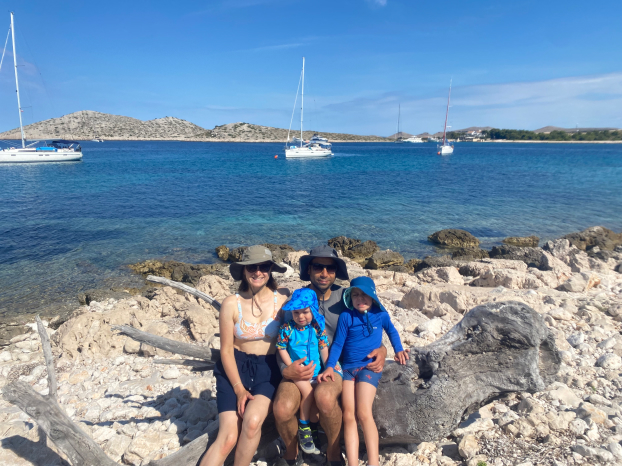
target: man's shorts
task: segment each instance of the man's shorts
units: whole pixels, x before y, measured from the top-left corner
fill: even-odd
[[[365,367],[361,367],[362,368],[343,369],[343,380],[348,381],[352,380],[356,382],[365,382],[370,384],[377,388],[380,380],[382,376],[382,372],[374,372],[370,370]]]
[[[275,354],[267,355],[255,355],[242,352],[234,348],[234,356],[242,384],[253,396],[258,395],[262,395],[272,400],[282,377],[277,363]],[[214,369],[214,375],[216,379],[217,395],[217,405],[218,413],[229,411],[237,411],[237,397],[233,388],[227,376],[220,359]]]

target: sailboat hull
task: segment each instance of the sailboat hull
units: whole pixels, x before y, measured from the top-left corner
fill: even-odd
[[[0,163],[28,163],[51,162],[63,162],[80,161],[82,158],[82,152],[70,150],[39,151],[34,148],[31,149],[27,148],[12,148],[8,149],[0,150]]]
[[[454,150],[454,147],[449,145],[443,145],[445,146],[440,146],[439,149],[440,155],[448,155],[453,154]]]
[[[332,151],[329,149],[319,148],[299,147],[287,149],[285,151],[286,158],[306,158],[327,157],[333,155]]]

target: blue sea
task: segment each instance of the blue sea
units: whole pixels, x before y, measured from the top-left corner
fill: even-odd
[[[213,248],[224,243],[231,247],[267,242],[310,248],[338,235],[376,241],[380,247],[400,251],[407,259],[439,253],[426,239],[429,234],[444,228],[462,228],[479,237],[484,248],[497,244],[506,236],[539,235],[544,241],[597,224],[622,231],[622,144],[505,144],[457,143],[454,155],[439,157],[433,144],[351,143],[333,145],[334,158],[307,160],[285,160],[282,144],[162,142],[86,142],[83,162],[51,164],[0,165],[0,318],[43,310],[60,304],[77,305],[76,295],[84,289],[115,286],[139,286],[143,282],[131,275],[125,265],[153,258],[205,263],[217,261]]]

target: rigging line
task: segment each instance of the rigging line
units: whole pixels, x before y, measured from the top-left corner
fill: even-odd
[[[298,93],[300,89],[300,85],[302,80],[302,70],[301,73],[299,80],[296,96],[294,105],[290,122],[287,139],[287,142],[289,142],[289,138],[293,122],[293,118],[294,116],[297,103],[297,99]]]
[[[5,55],[6,49],[8,42],[8,40],[11,30],[10,26],[7,35],[5,42],[4,51],[3,49],[2,57],[0,61],[0,69],[1,71],[3,60]]]

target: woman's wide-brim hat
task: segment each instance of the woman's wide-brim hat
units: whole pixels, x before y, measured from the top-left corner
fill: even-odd
[[[311,250],[309,254],[301,257],[300,260],[300,279],[304,281],[310,281],[310,276],[308,270],[309,265],[314,258],[329,258],[334,260],[338,267],[336,273],[336,278],[343,280],[349,280],[347,268],[345,261],[339,257],[335,249],[327,245],[322,245]]]
[[[387,312],[377,296],[375,284],[371,278],[366,276],[361,276],[351,280],[351,286],[343,292],[343,302],[349,309],[353,310],[355,309],[351,298],[351,291],[355,288],[357,288],[367,295],[371,297],[375,305],[383,311]]]
[[[244,252],[241,261],[232,263],[229,268],[231,276],[236,280],[242,280],[244,266],[269,262],[272,264],[272,272],[284,273],[287,269],[284,267],[274,262],[271,251],[264,246],[260,245],[247,247]]]

